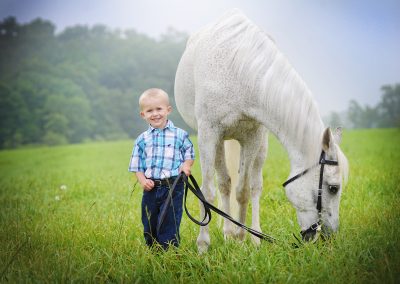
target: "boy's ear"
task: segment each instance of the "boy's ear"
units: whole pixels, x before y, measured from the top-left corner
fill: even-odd
[[[144,118],[144,112],[141,111],[140,114],[141,118],[145,119]]]
[[[168,112],[168,114],[172,112],[172,107],[170,104],[167,108]]]

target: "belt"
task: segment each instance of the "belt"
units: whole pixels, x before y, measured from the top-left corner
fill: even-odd
[[[172,185],[174,182],[176,178],[177,177],[170,177],[172,178],[160,179],[150,179],[154,182],[154,186],[156,187],[163,186],[172,186]]]

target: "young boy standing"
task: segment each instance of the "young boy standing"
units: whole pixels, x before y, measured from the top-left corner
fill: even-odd
[[[151,246],[156,243],[160,244],[166,250],[170,244],[178,247],[180,242],[179,229],[183,211],[182,206],[184,190],[184,186],[182,180],[178,183],[173,193],[172,200],[162,225],[159,231],[156,230],[159,216],[166,204],[166,200],[168,196],[170,187],[181,172],[189,176],[195,158],[193,145],[190,140],[187,132],[179,128],[175,127],[168,117],[172,110],[167,93],[160,89],[153,88],[145,91],[139,98],[140,114],[143,119],[149,124],[149,128],[136,139],[128,170],[136,173],[136,176],[143,189],[142,208],[142,221],[144,228],[144,237],[147,245]]]

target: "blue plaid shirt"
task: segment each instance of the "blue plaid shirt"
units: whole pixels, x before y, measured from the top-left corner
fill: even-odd
[[[174,126],[172,122],[169,119],[166,126],[164,129],[157,129],[150,126],[148,130],[139,135],[135,142],[129,166],[129,171],[134,172],[143,172],[147,178],[162,179],[178,176],[180,167],[185,160],[194,160],[195,157],[193,144],[190,140],[187,132]]]

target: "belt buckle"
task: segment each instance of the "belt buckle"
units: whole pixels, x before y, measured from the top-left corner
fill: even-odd
[[[155,188],[156,187],[161,187],[162,185],[162,181],[160,180],[153,180]]]

